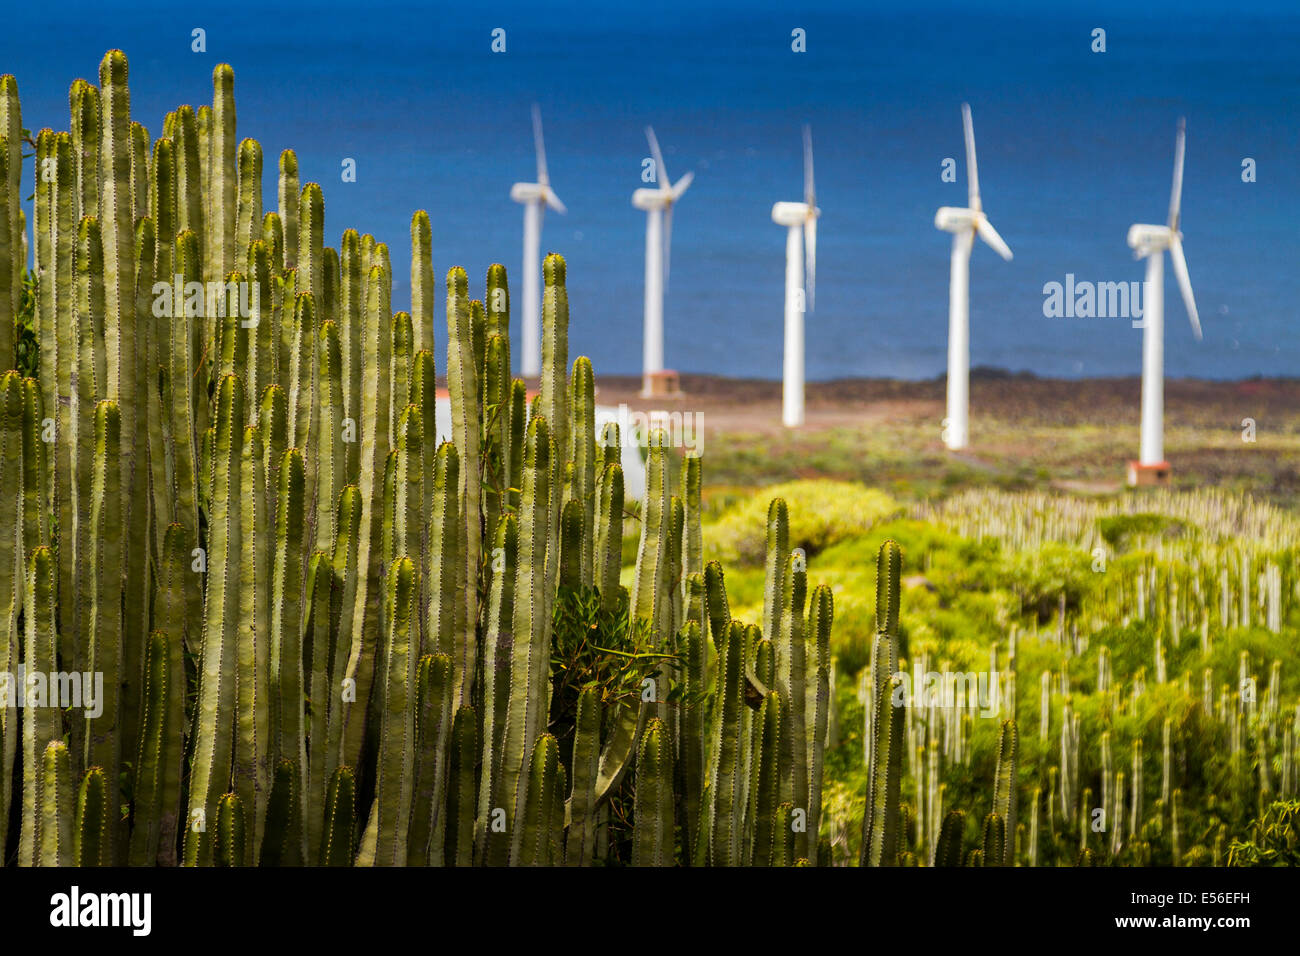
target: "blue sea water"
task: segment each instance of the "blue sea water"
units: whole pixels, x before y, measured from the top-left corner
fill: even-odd
[[[1067,377],[1138,374],[1141,334],[1125,319],[1043,317],[1045,282],[1141,280],[1143,267],[1124,243],[1129,224],[1166,220],[1176,118],[1186,115],[1188,138],[1182,224],[1205,340],[1193,341],[1170,271],[1166,270],[1166,374],[1212,378],[1300,374],[1300,17],[1291,4],[1119,3],[922,2],[879,7],[852,2],[585,4],[571,2],[420,5],[390,2],[127,4],[64,2],[14,5],[0,40],[0,70],[18,76],[27,127],[68,128],[67,85],[79,75],[93,80],[103,51],[120,46],[130,58],[133,114],[157,136],[165,110],[211,100],[211,68],[224,60],[235,68],[239,135],[258,138],[266,154],[265,204],[276,207],[275,159],[286,146],[297,150],[303,180],[323,183],[329,243],[350,225],[390,243],[395,270],[394,308],[409,304],[409,220],[417,207],[431,212],[438,287],[449,265],[465,265],[475,291],[494,260],[520,275],[522,210],[508,198],[511,182],[534,178],[529,104],[541,103],[553,187],[568,206],[568,216],[547,215],[542,247],[568,257],[572,354],[590,354],[600,374],[640,370],[645,216],[629,205],[647,150],[642,129],[654,124],[673,179],[694,169],[695,183],[677,208],[666,310],[666,365],[685,371],[779,378],[785,233],[769,219],[773,201],[802,198],[801,123],[813,124],[820,221],[816,310],[807,316],[808,378],[856,376],[933,377],[945,369],[949,236],[932,225],[939,205],[966,205],[960,102],[973,104],[984,208],[1016,254],[1009,264],[979,245],[972,261],[972,363]],[[207,53],[191,53],[191,29],[206,30]],[[957,183],[940,181],[944,158],[957,159]],[[806,30],[807,53],[791,52],[791,30]],[[342,159],[356,160],[357,182],[341,182]],[[496,27],[506,29],[506,53],[488,49]],[[1096,27],[1106,29],[1107,52],[1090,52]],[[1255,160],[1257,182],[1242,182],[1244,158]]]

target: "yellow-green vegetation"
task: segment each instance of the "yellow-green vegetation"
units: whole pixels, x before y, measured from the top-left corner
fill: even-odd
[[[903,506],[888,495],[858,484],[827,480],[800,480],[763,488],[761,494],[750,495],[741,503],[729,509],[710,525],[706,546],[707,556],[720,560],[725,566],[744,565],[761,565],[765,551],[764,528],[769,500],[780,497],[786,500],[790,509],[790,547],[803,549],[808,556],[814,555],[844,540],[864,534],[885,519],[903,512]]]
[[[881,722],[869,704],[880,690],[876,553],[887,539],[901,546],[900,613],[892,644],[907,690],[897,812],[899,835],[888,864],[1157,865],[1277,865],[1294,861],[1294,803],[1298,789],[1296,740],[1300,735],[1300,668],[1295,649],[1300,625],[1300,521],[1289,511],[1224,492],[1162,492],[1095,499],[1039,492],[969,491],[900,512],[862,485],[821,480],[779,486],[784,498],[807,493],[796,512],[809,522],[808,575],[831,587],[836,605],[822,833],[836,864],[862,859],[872,785],[871,750]],[[734,616],[758,620],[763,607],[763,567],[733,560],[726,580]],[[742,517],[779,489],[765,489],[751,500],[740,497],[704,526],[705,550],[734,539]],[[955,681],[958,701],[934,692]],[[877,504],[873,520],[863,520],[864,502]]]

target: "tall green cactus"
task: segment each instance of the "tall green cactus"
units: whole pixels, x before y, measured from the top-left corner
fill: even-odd
[[[744,650],[747,638],[745,625],[732,621],[721,645],[717,664],[714,712],[711,735],[706,822],[709,835],[707,856],[710,864],[722,866],[738,865],[740,830],[743,822],[737,778],[740,761],[738,750],[741,733],[740,716],[745,705],[742,682],[744,678]]]
[[[130,850],[130,865],[175,865],[177,828],[183,760],[184,701],[185,676],[180,635],[158,630],[151,633],[146,652],[140,748],[136,759],[135,802]]]
[[[539,416],[529,421],[513,604],[513,648],[510,672],[510,696],[503,740],[503,758],[500,794],[514,806],[509,816],[512,860],[522,852],[526,803],[533,790],[530,768],[539,735],[543,733],[549,706],[549,619],[544,595],[551,489],[551,439],[547,421]]]
[[[894,675],[897,665],[890,636],[882,633],[876,635],[872,661],[874,681],[872,729],[874,736],[872,743],[867,800],[864,816],[860,865],[893,866],[897,860],[899,831],[898,811],[901,774],[901,755],[906,742],[903,736],[904,707],[894,705],[895,690],[900,688],[902,678]]]
[[[378,836],[375,853],[375,865],[401,866],[407,863],[407,822],[410,818],[414,785],[413,757],[415,746],[413,697],[416,690],[416,651],[418,647],[418,630],[415,565],[403,554],[391,565],[386,576],[383,663],[383,724],[377,774],[375,808],[371,811],[378,819]]]
[[[357,704],[347,708],[345,715],[343,762],[355,767],[359,761],[366,719],[365,703],[369,698],[379,631],[381,581],[378,555],[381,538],[382,486],[376,483],[389,447],[387,417],[378,411],[387,408],[389,338],[381,333],[390,320],[389,301],[380,266],[373,266],[367,271],[365,312],[363,322],[363,363],[360,430],[361,442],[358,490],[363,504],[358,541],[358,585],[351,617],[352,644],[346,678],[354,685]]]
[[[7,675],[15,672],[20,658],[22,636],[19,631],[19,614],[26,588],[22,547],[14,530],[19,526],[22,502],[20,495],[23,445],[22,428],[23,407],[21,377],[18,371],[9,371],[0,376],[0,526],[11,530],[0,537],[0,673]],[[8,820],[14,762],[19,732],[17,709],[4,701],[0,707],[0,819]],[[6,853],[7,827],[0,827],[0,856]],[[31,862],[29,846],[25,862]],[[24,760],[29,759],[24,749]]]
[[[453,441],[438,447],[431,225],[426,213],[412,216],[411,313],[392,313],[393,266],[387,244],[347,229],[337,252],[324,246],[322,189],[299,181],[296,155],[281,153],[278,211],[262,210],[260,144],[236,137],[233,70],[216,67],[211,104],[167,112],[157,141],[131,119],[125,55],[111,50],[100,65],[101,89],[79,80],[69,91],[71,133],[40,132],[33,231],[40,381],[0,381],[0,664],[104,673],[103,714],[96,718],[40,707],[24,713],[19,861],[186,865],[592,863],[626,852],[611,818],[635,799],[631,852],[636,862],[751,862],[756,832],[767,832],[767,859],[791,864],[811,853],[792,821],[805,810],[817,832],[830,593],[802,608],[802,572],[787,571],[788,541],[775,550],[764,629],[731,622],[719,567],[703,567],[699,460],[683,462],[681,496],[671,494],[665,436],[653,436],[631,594],[621,588],[624,491],[618,426],[596,435],[594,374],[586,357],[569,364],[565,260],[547,256],[543,376],[530,423],[525,382],[510,377],[509,294],[504,267],[490,266],[481,303],[460,269],[447,276],[448,380]],[[595,680],[579,685],[572,748],[561,761],[550,699],[556,588],[600,590],[600,613],[651,637],[657,693],[643,705]],[[18,191],[23,136],[15,83],[0,77],[0,319],[15,314],[25,239]],[[0,708],[0,800],[9,800],[19,726],[16,709]],[[765,739],[767,716],[754,717],[771,684],[790,718]],[[66,771],[44,772],[45,744],[67,737]],[[722,654],[709,688],[709,634]],[[783,786],[756,808],[769,779]],[[0,328],[0,355],[14,350]]]
[[[418,210],[412,216],[410,229],[411,237],[411,312],[414,328],[414,347],[415,351],[426,350],[432,353],[434,349],[434,313],[435,279],[432,262],[432,234],[429,214],[424,210]]]
[[[668,866],[673,864],[674,825],[673,770],[673,744],[664,721],[656,718],[647,723],[638,752],[634,835],[632,865],[637,866]]]
[[[451,742],[453,716],[450,708],[452,669],[450,656],[444,654],[425,654],[417,664],[415,732],[418,743],[415,757],[413,802],[408,838],[407,865],[443,865],[447,836],[456,844],[460,835],[454,828],[452,834],[447,833],[448,805],[449,757],[454,753],[455,743]],[[462,826],[468,821],[472,829],[474,811],[472,797],[468,805],[458,806],[457,824]],[[454,861],[462,850],[472,852],[472,842],[459,841],[459,846],[451,852]]]
[[[1018,734],[1014,719],[1008,719],[1002,723],[1000,734],[996,769],[995,773],[994,812],[1000,818],[1007,834],[1015,834],[1017,807],[1017,782]],[[1014,839],[1008,837],[1004,842],[1004,854],[1000,865],[1014,866]]]
[[[324,805],[325,823],[323,827],[319,858],[321,866],[351,866],[355,852],[355,779],[351,768],[339,767],[331,777]]]
[[[559,830],[556,811],[563,804],[562,781],[563,770],[559,763],[558,744],[554,736],[545,732],[538,737],[530,758],[526,780],[527,794],[522,803],[526,810],[519,820],[519,835],[517,848],[512,855],[512,863],[524,866],[549,866],[555,863],[559,854]]]
[[[74,865],[81,867],[104,866],[110,857],[108,844],[112,833],[108,811],[108,786],[105,773],[101,768],[91,767],[86,772],[77,791],[72,826],[71,858]]]
[[[299,248],[299,204],[300,196],[298,166],[296,154],[291,148],[281,152],[279,163],[278,198],[279,216],[283,226],[284,241],[283,254],[283,269],[296,268]]]
[[[47,699],[41,700],[38,692],[27,692],[24,705],[27,709],[23,727],[22,827],[20,832],[19,861],[24,865],[37,865],[44,850],[43,812],[48,800],[44,790],[47,779],[42,771],[42,759],[47,744],[62,739],[61,711]],[[28,558],[24,606],[25,632],[24,662],[27,672],[49,674],[57,672],[56,637],[54,618],[54,587],[52,557],[48,547],[38,547]],[[110,689],[105,678],[105,694]],[[106,701],[105,716],[109,713]]]
[[[513,695],[511,681],[514,656],[514,598],[518,560],[519,526],[515,515],[505,515],[498,522],[493,540],[492,559],[497,566],[491,580],[483,662],[483,699],[482,752],[477,831],[478,858],[481,862],[487,852],[494,863],[503,863],[508,846],[506,841],[489,828],[489,818],[508,796],[502,789],[501,782],[505,767],[505,738]],[[444,478],[444,488],[451,483]]]
[[[793,806],[807,814],[808,778],[808,742],[806,730],[805,689],[807,678],[807,652],[805,635],[806,571],[802,550],[790,553],[783,576],[784,584],[780,605],[779,630],[774,641],[776,652],[776,686],[784,701],[800,702],[800,706],[789,706],[788,722],[782,729],[780,744],[780,802],[791,802]],[[809,855],[806,828],[795,836],[795,852],[800,859]]]
[[[39,791],[41,798],[39,833],[39,844],[36,861],[38,865],[45,867],[66,867],[78,862],[74,854],[73,826],[74,822],[74,786],[70,754],[62,740],[51,740],[42,748]]]
[[[184,850],[185,865],[209,865],[213,860],[213,833],[217,823],[218,803],[226,792],[231,773],[233,744],[228,728],[235,717],[235,667],[240,591],[233,568],[242,550],[240,504],[242,493],[240,438],[243,419],[242,385],[233,374],[220,381],[216,396],[216,441],[213,465],[213,506],[209,528],[208,568],[198,708]]]
[[[480,477],[478,468],[467,465],[479,460],[482,433],[479,412],[480,397],[471,330],[467,277],[463,269],[455,268],[448,272],[446,308],[448,331],[448,386],[451,402],[453,440],[466,465],[459,473],[459,499],[461,506],[461,534],[457,550],[463,570],[458,571],[460,598],[456,621],[453,669],[456,691],[455,708],[469,702],[477,666],[478,581],[481,543],[480,516]]]
[[[831,657],[830,640],[834,613],[833,593],[830,587],[822,585],[815,588],[808,603],[807,637],[811,653],[807,663],[806,708],[807,754],[808,768],[807,777],[809,788],[807,826],[811,850],[816,844],[820,830],[822,806],[822,783],[824,771],[824,757],[829,721],[831,689],[830,680]]]

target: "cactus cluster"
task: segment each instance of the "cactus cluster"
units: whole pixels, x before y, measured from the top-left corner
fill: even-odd
[[[412,312],[394,311],[388,245],[349,228],[336,250],[325,245],[323,190],[300,179],[292,150],[279,156],[278,210],[261,209],[262,147],[236,135],[233,71],[217,66],[212,103],[168,112],[157,140],[131,116],[126,55],[108,52],[95,85],[80,79],[70,89],[70,131],[35,136],[38,377],[0,377],[0,672],[102,674],[98,709],[0,705],[0,860],[26,865],[389,865],[790,864],[817,859],[833,601],[827,587],[808,591],[802,553],[789,551],[785,502],[772,503],[763,626],[731,620],[720,565],[703,563],[699,459],[686,457],[674,495],[672,454],[662,433],[651,435],[632,587],[620,586],[625,507],[618,427],[595,434],[595,381],[587,358],[568,359],[565,260],[545,259],[543,370],[536,397],[511,372],[506,269],[492,265],[478,301],[463,269],[450,269],[444,287],[452,441],[439,443],[430,217],[412,217]],[[16,365],[15,322],[27,228],[19,209],[22,133],[16,82],[0,78],[0,366]],[[12,798],[18,845],[4,846]]]

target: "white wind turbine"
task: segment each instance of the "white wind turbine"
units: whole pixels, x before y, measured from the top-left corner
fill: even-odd
[[[674,184],[670,181],[653,128],[647,127],[646,132],[654,164],[657,189],[641,188],[634,191],[632,201],[633,207],[647,211],[645,266],[644,336],[643,347],[643,394],[650,395],[652,375],[663,371],[664,336],[663,329],[663,295],[669,272],[673,206],[691,184],[694,174],[689,171]]]
[[[968,208],[940,207],[935,216],[935,227],[954,234],[951,258],[947,392],[947,413],[945,439],[948,448],[955,450],[964,448],[968,445],[969,379],[969,263],[976,234],[1006,260],[1012,260],[1012,252],[983,213],[979,191],[973,127],[969,104],[962,104],[966,151],[969,204]]]
[[[539,107],[535,104],[531,107],[537,166],[537,181],[533,183],[515,183],[511,188],[511,199],[524,205],[523,291],[522,326],[522,375],[539,376],[541,365],[541,299],[539,275],[540,269],[540,239],[544,210],[547,206],[562,214],[566,212],[565,206],[550,188]]]
[[[1200,341],[1202,334],[1179,231],[1185,140],[1185,121],[1180,118],[1177,133],[1172,191],[1167,225],[1137,224],[1130,227],[1127,238],[1128,245],[1135,250],[1135,258],[1146,258],[1146,273],[1143,289],[1143,356],[1141,446],[1138,468],[1130,468],[1130,483],[1137,483],[1139,470],[1149,468],[1167,471],[1163,449],[1163,252],[1168,250],[1194,335]]]
[[[798,427],[804,423],[804,311],[812,311],[814,303],[817,219],[820,213],[815,201],[812,146],[810,126],[803,127],[804,151],[804,202],[776,202],[771,213],[774,222],[787,227],[783,383],[783,424],[787,427]]]

